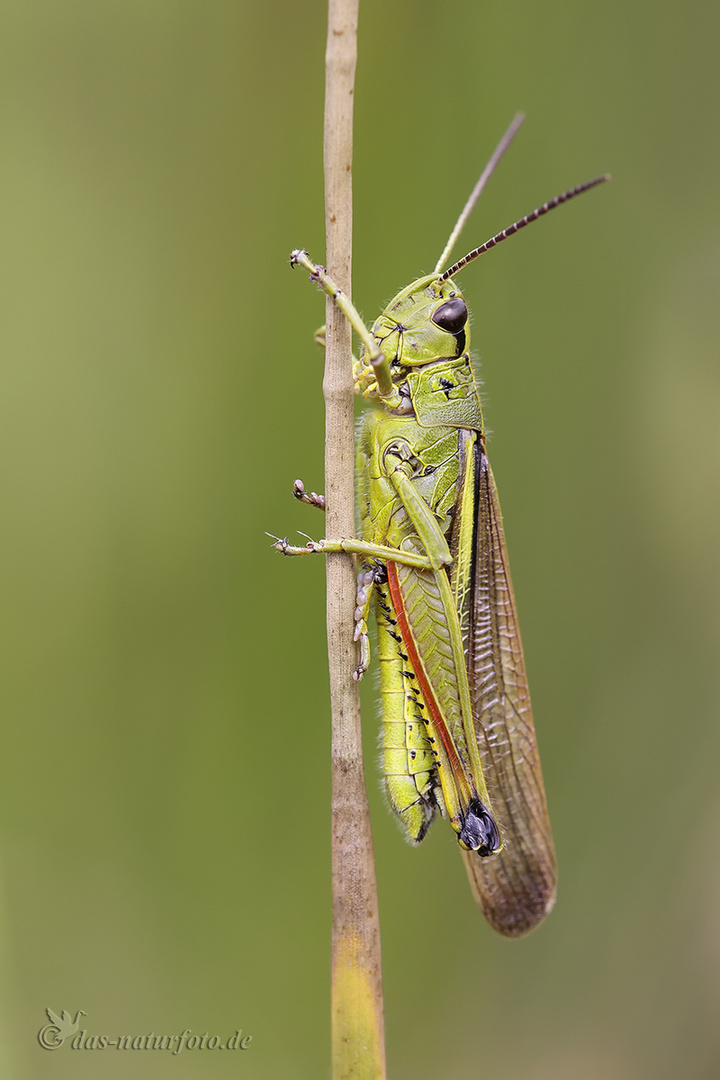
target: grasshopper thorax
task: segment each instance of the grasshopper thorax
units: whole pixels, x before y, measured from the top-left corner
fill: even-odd
[[[482,429],[482,417],[479,397],[468,353],[469,338],[468,309],[462,294],[451,279],[444,280],[436,273],[415,280],[393,298],[373,325],[372,334],[386,358],[394,387],[400,391],[401,405],[393,410],[400,414],[413,415],[423,427],[439,425]],[[361,361],[356,382],[357,389],[372,398],[379,396],[372,366]]]

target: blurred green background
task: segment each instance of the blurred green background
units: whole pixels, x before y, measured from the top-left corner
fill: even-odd
[[[325,3],[181,0],[7,0],[0,11],[3,685],[0,900],[0,1073],[15,1080],[240,1076],[300,1080],[327,1076],[329,1056],[329,734],[322,561],[281,561],[263,533],[323,532],[319,516],[291,499],[293,478],[322,491],[322,359],[311,334],[323,318],[322,298],[286,260],[298,244],[323,259],[322,125]],[[441,822],[419,850],[405,844],[379,793],[374,682],[366,679],[364,723],[381,901],[389,1071],[393,1080],[487,1076],[528,1080],[709,1080],[720,1075],[720,791],[718,784],[720,273],[718,9],[704,0],[551,4],[362,0],[356,105],[354,297],[369,320],[398,288],[432,268],[468,191],[516,110],[528,119],[475,213],[458,255],[565,188],[610,169],[615,179],[478,261],[463,277],[483,379],[491,457],[500,489],[560,866],[559,906],[538,933],[518,943],[496,938],[476,911],[449,828]],[[47,1008],[85,1011],[88,1033],[251,1033],[252,1047],[231,1054],[42,1050],[36,1038]]]

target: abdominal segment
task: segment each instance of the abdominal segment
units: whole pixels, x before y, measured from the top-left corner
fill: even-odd
[[[444,812],[434,745],[435,741],[431,721],[414,671],[401,637],[387,584],[376,584],[376,602],[382,719],[381,741],[385,786],[390,804],[402,822],[410,840],[417,844],[424,838],[438,809]]]

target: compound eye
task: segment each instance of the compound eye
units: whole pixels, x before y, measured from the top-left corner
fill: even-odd
[[[442,329],[454,335],[460,333],[467,322],[468,312],[465,302],[460,296],[445,302],[436,310],[432,317],[432,321]]]

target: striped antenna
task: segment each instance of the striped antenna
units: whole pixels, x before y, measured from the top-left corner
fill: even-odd
[[[439,277],[439,282],[449,279],[480,255],[489,250],[521,229],[556,207],[568,201],[578,195],[610,179],[610,174],[605,174],[593,180],[580,185],[554,198],[490,239],[479,247],[471,251]]]
[[[508,148],[524,119],[524,113],[520,112],[515,117],[493,154],[477,182],[460,215],[434,270],[435,275],[439,273],[449,256],[476,203],[486,184],[505,151]]]

